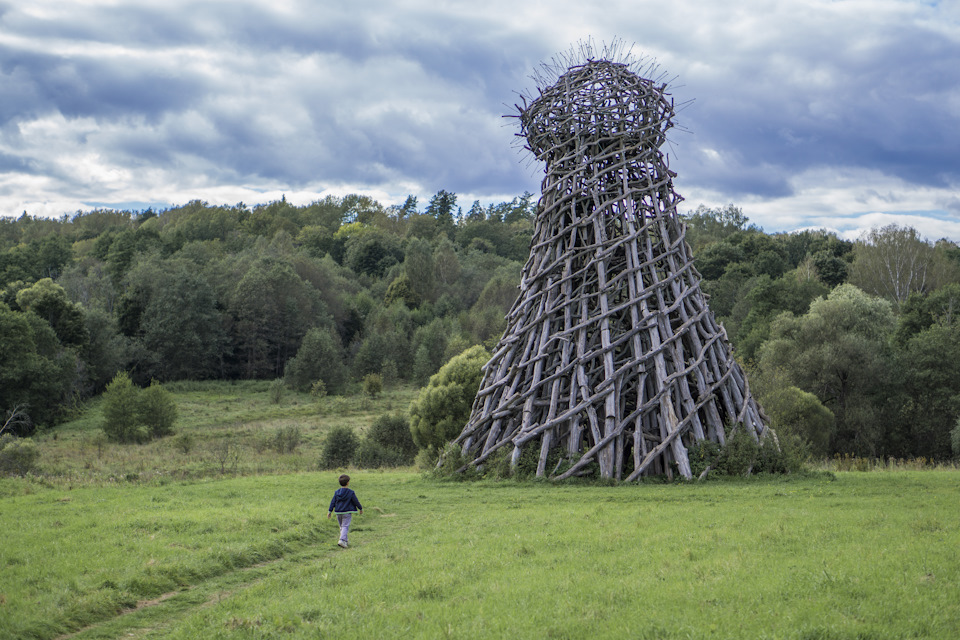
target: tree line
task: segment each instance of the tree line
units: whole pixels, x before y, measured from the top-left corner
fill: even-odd
[[[422,385],[452,357],[477,344],[491,348],[500,336],[528,254],[536,204],[529,193],[501,203],[459,207],[456,194],[441,190],[422,209],[414,196],[399,206],[385,206],[367,196],[328,197],[301,207],[282,200],[262,205],[213,206],[199,201],[161,211],[94,210],[54,219],[30,217],[0,218],[0,407],[3,430],[24,435],[65,418],[84,400],[100,393],[121,371],[137,386],[183,379],[283,379],[288,386],[307,391],[319,383],[328,394],[346,393],[368,374],[379,374],[384,381]],[[823,230],[770,235],[750,224],[740,209],[732,206],[716,209],[701,207],[686,216],[688,235],[712,310],[722,322],[768,414],[803,438],[813,453],[948,458],[960,408],[960,338],[953,309],[960,298],[960,249],[950,241],[927,242],[914,229],[891,226],[851,243]]]

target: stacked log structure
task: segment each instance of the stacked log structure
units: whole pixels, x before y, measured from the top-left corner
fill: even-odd
[[[722,445],[739,428],[759,442],[769,434],[764,414],[751,395],[746,377],[733,355],[724,330],[710,313],[676,207],[682,199],[673,189],[673,173],[661,148],[676,114],[666,84],[642,77],[625,62],[590,59],[572,66],[517,109],[526,147],[546,165],[528,262],[523,269],[518,297],[507,317],[507,327],[485,370],[469,421],[456,441],[469,465],[481,466],[499,452],[508,451],[514,467],[526,450],[537,459],[536,475],[559,480],[599,469],[600,477],[631,481],[645,475],[678,473],[691,478],[688,448],[705,439]]]

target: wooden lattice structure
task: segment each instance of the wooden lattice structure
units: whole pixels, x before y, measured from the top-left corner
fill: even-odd
[[[470,465],[480,465],[501,448],[510,447],[514,465],[529,447],[540,453],[536,474],[561,479],[582,473],[595,461],[602,477],[631,481],[643,475],[679,473],[691,478],[687,448],[704,438],[722,445],[735,429],[743,428],[756,440],[767,436],[766,420],[750,393],[745,375],[733,357],[724,331],[708,308],[676,208],[682,197],[676,195],[662,146],[673,123],[674,107],[663,83],[643,78],[624,62],[589,59],[570,68],[518,110],[522,133],[532,154],[546,165],[529,259],[524,268],[518,297],[507,317],[507,328],[488,364],[468,423],[456,441]]]

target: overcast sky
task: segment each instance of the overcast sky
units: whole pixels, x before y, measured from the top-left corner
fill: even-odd
[[[55,216],[98,207],[134,209],[168,207],[199,198],[213,204],[260,204],[282,197],[301,205],[329,194],[366,193],[389,205],[415,194],[423,206],[438,189],[456,192],[465,211],[476,198],[485,205],[538,189],[543,168],[515,146],[516,120],[507,118],[519,93],[533,90],[536,66],[588,37],[601,44],[619,38],[637,55],[654,58],[673,81],[672,92],[681,109],[668,151],[684,209],[733,203],[767,232],[826,227],[855,238],[863,229],[893,222],[915,226],[925,237],[960,239],[960,3],[901,0],[780,1],[746,0],[728,4],[714,1],[578,0],[447,2],[440,0],[29,0],[0,0],[0,216],[30,215]]]

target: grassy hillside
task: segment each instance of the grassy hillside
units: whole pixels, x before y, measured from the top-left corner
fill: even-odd
[[[80,629],[75,638],[380,638],[509,637],[532,638],[944,638],[960,636],[960,512],[956,508],[960,474],[951,471],[848,473],[794,480],[627,486],[555,486],[543,483],[441,483],[400,472],[355,472],[352,484],[366,507],[352,533],[350,550],[337,549],[335,524],[324,516],[337,473],[319,472],[155,484],[122,483],[112,487],[42,488],[0,500],[0,530],[4,531],[0,632],[2,638],[52,638]]]
[[[285,390],[278,402],[273,402],[270,382],[261,381],[171,383],[165,387],[171,391],[179,412],[175,435],[142,445],[118,444],[106,441],[100,428],[102,420],[99,402],[92,402],[79,418],[35,437],[42,453],[39,464],[47,482],[69,485],[123,481],[154,482],[235,474],[268,473],[316,470],[325,434],[333,426],[348,425],[361,436],[378,415],[389,412],[405,412],[417,391],[412,387],[399,387],[386,390],[376,398],[361,396],[328,396],[318,401],[308,394]],[[297,430],[299,443],[293,451],[278,451],[275,445],[280,430]]]

